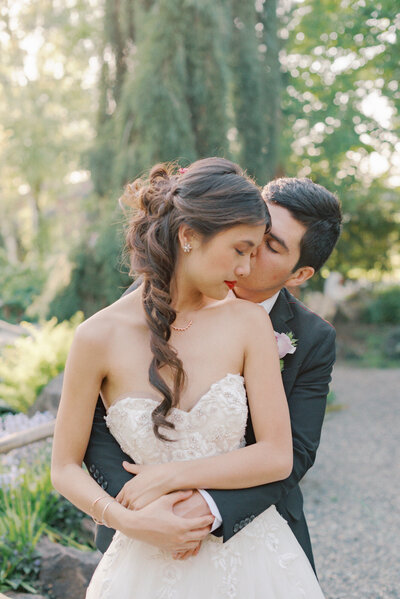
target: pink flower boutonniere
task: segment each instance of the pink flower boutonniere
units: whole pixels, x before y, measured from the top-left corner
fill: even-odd
[[[293,338],[293,332],[286,333],[288,334],[282,333],[277,333],[275,330],[274,332],[278,347],[278,352],[280,360],[280,367],[282,372],[284,367],[284,363],[283,358],[288,354],[293,354],[296,350],[297,343],[297,339]]]

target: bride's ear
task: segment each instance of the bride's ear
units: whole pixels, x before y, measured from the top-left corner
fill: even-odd
[[[199,235],[191,228],[187,224],[183,224],[179,227],[178,236],[178,240],[180,247],[184,252],[188,252],[188,248],[192,249],[198,244],[199,240]]]

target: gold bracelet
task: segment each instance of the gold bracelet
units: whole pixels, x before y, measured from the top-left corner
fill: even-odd
[[[110,527],[107,523],[104,518],[105,517],[105,513],[107,509],[115,500],[113,499],[109,501],[105,506],[102,513],[102,524],[107,527]]]
[[[110,496],[108,495],[102,495],[95,499],[90,508],[89,512],[91,516],[93,521],[97,524],[101,525],[103,523],[97,519],[94,514],[94,508],[97,502],[101,501],[103,499],[109,499]]]

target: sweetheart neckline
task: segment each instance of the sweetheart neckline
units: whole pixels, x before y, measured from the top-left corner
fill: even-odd
[[[206,396],[210,394],[213,389],[227,379],[231,377],[238,377],[244,382],[244,377],[239,373],[227,373],[226,375],[215,382],[211,384],[207,391],[199,398],[189,410],[185,410],[177,407],[172,407],[170,411],[175,411],[182,412],[186,414],[191,414],[198,405]],[[128,400],[140,400],[151,401],[157,403],[161,400],[149,397],[145,397],[131,396],[129,395],[120,399],[119,399],[110,406],[106,411],[107,416],[109,415],[111,410],[119,404]]]

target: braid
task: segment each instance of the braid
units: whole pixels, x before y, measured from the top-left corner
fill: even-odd
[[[123,198],[126,200],[130,195],[138,204],[139,209],[129,228],[127,238],[128,249],[134,249],[132,264],[134,270],[143,277],[143,305],[150,334],[150,346],[153,356],[149,368],[149,381],[164,398],[152,413],[153,429],[157,438],[168,440],[158,429],[162,427],[173,429],[174,425],[166,418],[172,407],[178,405],[180,393],[185,380],[183,365],[175,350],[169,344],[171,330],[170,326],[176,318],[176,311],[171,307],[170,284],[175,264],[176,252],[175,246],[171,241],[171,214],[177,211],[174,202],[178,184],[170,174],[169,169],[161,165],[157,165],[151,170],[148,182],[137,180],[126,188]],[[169,387],[160,373],[160,369],[167,364],[171,368],[173,375],[173,391]]]

